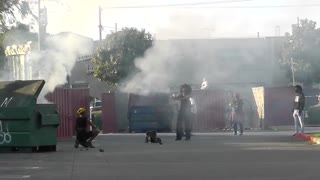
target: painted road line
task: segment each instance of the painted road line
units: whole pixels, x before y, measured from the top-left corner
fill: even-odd
[[[26,167],[23,169],[29,169],[33,170],[36,169],[40,169],[40,167]]]
[[[0,179],[27,179],[31,177],[30,175],[0,175]]]
[[[35,166],[32,166],[28,167],[0,167],[0,170],[9,170],[16,169],[20,170],[24,169],[29,170],[36,170],[41,168],[36,166]]]

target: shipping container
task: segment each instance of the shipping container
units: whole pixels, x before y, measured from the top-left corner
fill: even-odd
[[[105,93],[103,94],[102,95],[102,121],[103,133],[115,133],[117,132],[117,128],[116,126],[117,122],[115,100],[115,93]],[[128,112],[124,112],[122,113],[126,113]]]
[[[320,125],[320,117],[318,116],[319,114],[319,104],[318,95],[320,94],[320,90],[316,88],[304,88],[303,91],[305,95],[305,109],[304,118],[304,122],[306,126],[316,126]]]
[[[265,127],[278,126],[284,126],[293,125],[293,118],[292,114],[294,95],[294,88],[290,87],[275,87],[271,88],[265,88],[264,93],[264,101],[265,99],[264,105],[265,123]]]
[[[272,88],[265,88],[265,102],[264,106],[265,110],[265,122],[267,126],[283,126],[294,125],[293,117],[292,115],[293,105],[295,93],[293,87],[276,87]],[[306,88],[303,90],[305,97],[305,125],[310,125],[315,122],[309,122],[308,112],[309,108],[317,103],[317,99],[316,95],[320,92],[318,89]]]
[[[115,100],[116,118],[116,126],[117,132],[127,132],[129,127],[128,112],[128,108],[129,94],[127,93],[119,92],[115,92]]]
[[[89,110],[90,97],[88,88],[73,88],[75,89],[67,88],[62,88],[58,87],[60,88],[56,88],[53,92],[46,95],[46,99],[50,102],[57,104],[60,121],[60,124],[58,128],[58,137],[62,138],[66,138],[71,137],[74,135],[74,129],[75,121],[78,115],[77,116],[76,112],[79,107],[83,107],[88,110]]]
[[[195,100],[197,108],[197,113],[195,122],[193,124],[193,130],[196,131],[209,131],[215,129],[220,129],[225,128],[226,124],[226,119],[225,115],[226,111],[225,104],[226,106],[226,96],[225,91],[221,90],[194,90],[193,92],[193,96]]]

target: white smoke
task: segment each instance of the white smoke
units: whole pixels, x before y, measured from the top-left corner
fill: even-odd
[[[274,68],[274,64],[271,50],[271,42],[267,39],[216,39],[200,38],[207,36],[202,34],[195,38],[191,38],[164,40],[156,40],[152,48],[146,51],[144,57],[135,59],[135,65],[140,71],[139,73],[132,75],[129,79],[122,83],[121,91],[146,94],[152,92],[168,92],[169,87],[175,87],[185,83],[194,85],[194,88],[199,89],[201,82],[204,77],[208,80],[210,88],[219,87],[224,84],[260,84],[265,84],[272,83],[272,76]],[[198,24],[199,20],[206,20],[201,15],[193,14],[194,17],[187,20],[175,21],[180,19],[175,17],[173,22],[165,32],[180,32],[183,28],[185,33],[177,33],[187,37],[193,34],[199,34],[199,30],[191,26]],[[201,26],[206,23],[200,23]],[[207,19],[205,22],[209,22]]]
[[[93,49],[93,41],[87,38],[70,33],[63,33],[58,35],[50,36],[46,39],[46,48],[40,53],[34,52],[29,56],[33,63],[33,72],[35,77],[39,76],[39,79],[45,79],[46,83],[39,97],[39,101],[43,101],[45,100],[44,96],[49,92],[52,92],[57,86],[65,84],[67,81],[67,76],[71,74],[71,71],[76,63],[76,59],[81,56],[91,54]]]

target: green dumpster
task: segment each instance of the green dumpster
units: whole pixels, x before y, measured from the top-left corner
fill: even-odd
[[[7,152],[18,151],[22,152],[43,151],[55,151],[57,143],[57,128],[59,124],[59,118],[56,104],[37,104],[37,99],[45,83],[45,80],[32,80],[28,81],[10,81],[0,82],[0,152]]]

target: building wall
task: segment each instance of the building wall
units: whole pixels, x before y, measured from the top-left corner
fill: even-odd
[[[95,78],[92,73],[88,72],[88,68],[91,67],[92,67],[92,62],[91,64],[90,59],[87,59],[87,60],[75,62],[77,63],[75,65],[71,72],[70,81],[71,84],[82,83],[88,83],[88,84],[90,88],[90,96],[95,97],[96,97],[101,100],[101,96],[104,92],[105,93],[109,92],[110,88],[107,84],[106,82],[102,82]]]

